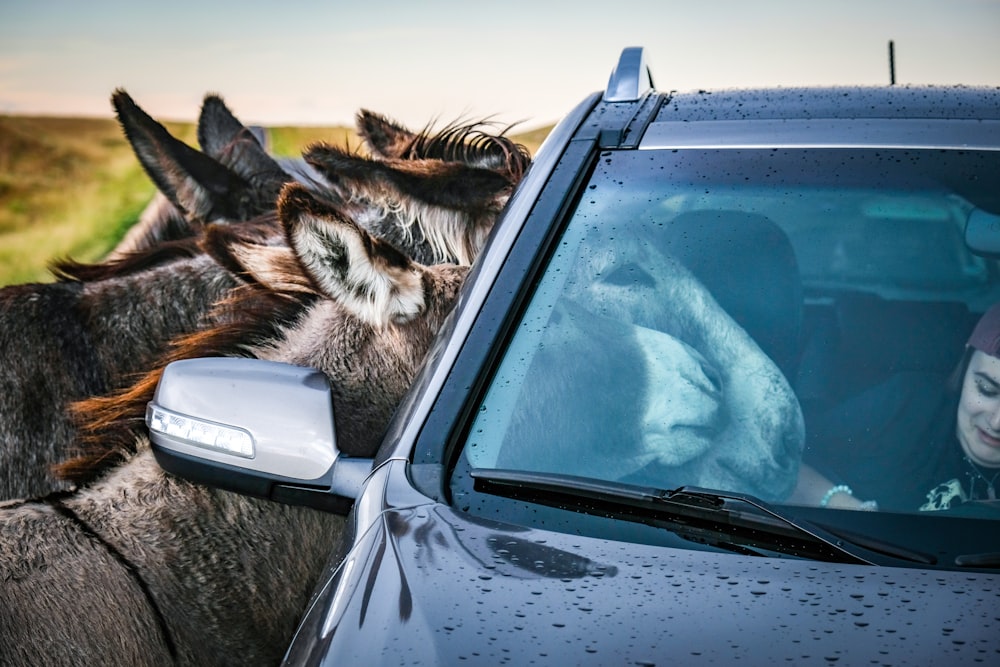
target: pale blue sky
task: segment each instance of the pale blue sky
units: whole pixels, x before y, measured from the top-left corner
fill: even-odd
[[[311,0],[168,0],[159,3],[119,0],[0,0],[0,112],[111,116],[110,94],[122,86],[150,113],[160,119],[194,120],[206,92],[219,93],[245,124],[350,124],[358,107],[370,108],[416,128],[437,120],[491,116],[529,128],[555,122],[587,94],[603,88],[623,46],[645,45],[657,87],[664,89],[780,85],[889,83],[888,41],[895,41],[897,83],[1000,85],[1000,0],[613,0],[583,3],[507,0],[489,3],[455,0],[372,0],[347,2]]]

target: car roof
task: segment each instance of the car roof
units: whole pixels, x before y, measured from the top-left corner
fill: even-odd
[[[1000,120],[1000,87],[938,86],[887,86],[857,86],[729,89],[658,93],[663,97],[656,121],[684,121],[795,119],[945,119]]]
[[[1000,150],[1000,88],[952,86],[842,86],[836,87],[705,90],[685,93],[649,93],[658,98],[657,108],[643,134],[639,148],[745,147],[751,148],[812,147],[860,147]]]
[[[1000,150],[1000,87],[952,85],[914,85],[740,88],[678,92],[655,87],[644,47],[624,48],[606,88],[576,136],[580,138],[597,137],[601,148],[654,149],[733,147],[780,148],[794,146],[825,147],[946,148]]]

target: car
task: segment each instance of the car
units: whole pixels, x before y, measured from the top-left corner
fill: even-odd
[[[168,366],[151,407],[233,426],[270,450],[256,460],[179,443],[150,419],[151,440],[160,465],[192,480],[347,513],[348,526],[286,652],[286,665],[931,664],[996,664],[1000,659],[1000,508],[992,496],[928,510],[918,476],[940,443],[924,434],[952,421],[954,388],[948,384],[978,320],[1000,296],[1000,87],[896,86],[667,91],[654,87],[644,47],[624,48],[605,89],[587,96],[552,130],[504,210],[464,284],[460,298],[371,460],[340,455],[328,404],[295,369],[259,373],[253,359],[212,360],[211,373],[199,372],[199,360]],[[317,455],[303,463],[299,445],[306,440]]]

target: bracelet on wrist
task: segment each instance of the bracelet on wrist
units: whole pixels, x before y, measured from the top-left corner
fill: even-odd
[[[848,485],[838,484],[840,485],[835,485],[828,490],[821,500],[819,504],[820,507],[827,507],[833,496],[839,493],[843,493],[848,495],[853,496],[853,491]]]

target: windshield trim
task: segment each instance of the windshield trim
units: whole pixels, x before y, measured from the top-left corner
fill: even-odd
[[[686,122],[666,121],[652,123],[639,145],[639,150],[742,148],[777,149],[782,148],[850,148],[949,149],[1000,151],[1000,121],[964,119],[768,119],[764,120],[729,120]]]

